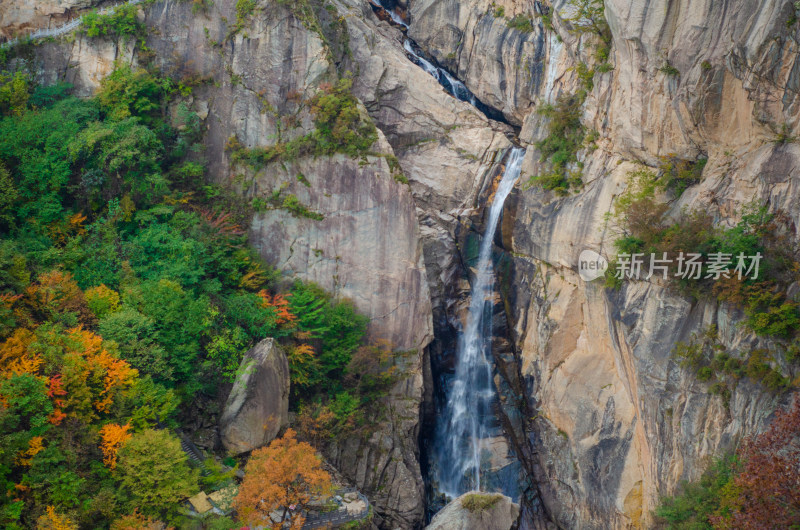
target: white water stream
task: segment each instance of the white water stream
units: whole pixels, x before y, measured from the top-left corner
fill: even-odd
[[[507,160],[504,173],[493,198],[480,247],[476,274],[472,288],[470,304],[465,328],[459,338],[457,349],[456,371],[443,416],[440,421],[437,436],[438,460],[436,468],[439,489],[453,498],[467,491],[480,489],[482,452],[489,425],[494,416],[491,407],[496,398],[496,392],[492,378],[492,365],[490,361],[492,337],[492,325],[491,316],[494,303],[494,287],[495,279],[492,257],[493,241],[505,200],[519,177],[525,150],[521,148],[512,148]]]

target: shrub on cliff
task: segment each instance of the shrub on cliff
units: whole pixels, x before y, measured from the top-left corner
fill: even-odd
[[[585,94],[561,95],[554,105],[547,104],[541,107],[538,112],[547,119],[547,136],[535,144],[541,153],[541,160],[549,162],[550,168],[547,173],[535,177],[531,180],[540,185],[545,189],[554,191],[561,196],[567,194],[571,188],[579,188],[582,183],[577,154],[583,144],[585,136],[585,129],[580,121]]]
[[[334,84],[323,84],[317,94],[304,102],[309,108],[314,120],[315,128],[312,132],[285,142],[280,141],[270,146],[249,148],[244,147],[236,137],[231,137],[225,146],[233,163],[245,162],[257,170],[271,162],[279,160],[294,160],[306,156],[328,156],[340,153],[353,157],[369,155],[369,149],[377,140],[377,129],[369,116],[361,111],[357,99],[351,94],[352,79],[344,76]],[[296,210],[297,203],[282,206]]]
[[[662,498],[661,502],[655,513],[656,518],[665,524],[667,528],[678,530],[690,530],[712,529],[711,518],[722,513],[725,509],[723,505],[725,497],[730,495],[731,482],[740,466],[738,459],[734,456],[726,456],[713,461],[699,481],[694,483],[684,482],[675,496]]]
[[[88,37],[111,37],[115,39],[121,38],[126,41],[132,38],[137,38],[142,39],[146,34],[146,27],[138,18],[138,6],[129,4],[123,4],[116,7],[112,13],[106,13],[92,12],[83,16],[83,30]]]
[[[314,153],[330,155],[340,151],[352,157],[363,155],[377,139],[376,128],[369,117],[361,113],[357,99],[351,94],[352,79],[345,77],[339,80],[333,85],[325,85],[311,100],[311,111],[314,118],[316,129],[312,135],[314,142]]]
[[[502,498],[502,496],[498,494],[491,494],[473,493],[464,496],[461,501],[462,507],[472,513],[480,513],[489,510],[497,504]]]
[[[696,298],[712,296],[740,307],[745,311],[747,325],[757,334],[789,339],[796,335],[800,325],[800,304],[788,296],[786,288],[798,279],[798,252],[792,241],[794,229],[791,220],[781,212],[771,213],[763,206],[753,203],[746,205],[743,209],[740,221],[733,227],[716,226],[710,212],[686,209],[669,218],[667,204],[656,199],[657,189],[670,189],[673,176],[659,177],[653,172],[643,170],[631,173],[627,190],[617,200],[613,214],[608,217],[619,228],[619,236],[613,244],[619,254],[642,254],[644,260],[642,280],[646,273],[651,255],[661,258],[665,253],[669,263],[667,282],[683,293]],[[678,275],[680,253],[699,254],[703,265],[698,279]],[[760,255],[758,276],[735,273],[739,254],[746,257]],[[710,255],[731,257],[716,278],[710,272]],[[614,287],[621,286],[615,261],[606,272],[607,286]],[[688,166],[683,171],[696,173],[696,166]]]
[[[795,399],[788,411],[779,410],[765,432],[747,439],[735,456],[731,455],[715,460],[697,483],[683,483],[674,497],[664,497],[654,514],[659,522],[672,529],[744,529],[793,528],[800,524],[800,475],[796,471],[800,463],[800,400]]]

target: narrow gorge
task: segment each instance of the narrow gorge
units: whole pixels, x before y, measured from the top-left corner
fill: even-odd
[[[0,523],[26,529],[57,512],[80,528],[126,528],[111,521],[142,514],[175,528],[229,528],[134,504],[132,492],[106,511],[66,497],[92,482],[127,492],[124,440],[147,433],[179,432],[184,445],[223,465],[241,493],[261,448],[296,439],[313,447],[337,489],[271,505],[262,522],[280,528],[342,509],[341,523],[381,529],[495,529],[783,528],[800,518],[793,477],[763,477],[768,453],[796,471],[800,433],[790,430],[758,454],[792,413],[800,380],[800,44],[800,5],[790,0],[709,2],[593,0],[150,0],[125,3],[90,0],[0,0],[0,167],[0,303],[0,406],[17,401],[4,384],[25,368],[42,384],[49,416],[22,436],[0,415],[0,437],[10,448],[0,477],[14,494],[0,504]],[[41,344],[90,332],[147,382],[125,382],[163,407],[145,421],[133,399],[96,373],[83,381],[104,381],[94,405],[74,405],[72,366]],[[70,469],[45,480],[36,463],[38,454]],[[241,503],[215,513],[241,528]],[[163,420],[165,394],[180,400]],[[702,259],[692,278],[687,255]],[[747,488],[777,483],[771,494]],[[686,498],[713,499],[699,509]],[[175,363],[195,342],[197,354]],[[66,360],[75,347],[58,343]],[[110,424],[122,441],[111,445]],[[50,119],[37,130],[32,119]]]

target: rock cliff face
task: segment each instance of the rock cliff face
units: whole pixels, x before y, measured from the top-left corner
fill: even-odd
[[[372,438],[340,440],[329,449],[331,461],[373,498],[380,527],[413,529],[423,523],[424,497],[419,461],[420,408],[431,393],[429,355],[445,350],[468,288],[466,236],[481,218],[481,209],[513,134],[528,150],[522,174],[535,176],[542,168],[535,142],[543,137],[545,119],[536,109],[580,88],[575,66],[592,61],[588,35],[578,36],[564,15],[568,1],[413,0],[407,2],[411,37],[486,103],[501,111],[509,125],[489,120],[472,106],[449,96],[433,78],[406,58],[401,30],[377,19],[367,2],[336,0],[315,11],[324,23],[314,27],[298,12],[265,0],[240,31],[226,39],[236,16],[234,0],[218,0],[207,13],[192,14],[190,3],[166,0],[142,11],[151,33],[146,41],[164,72],[204,80],[185,102],[206,121],[206,158],[217,183],[232,182],[247,201],[283,189],[324,218],[317,222],[276,208],[257,215],[251,225],[252,241],[268,261],[351,299],[372,321],[369,333],[415,353],[409,359],[406,378],[387,401],[389,412]],[[709,457],[762,429],[780,399],[743,380],[726,403],[670,358],[675,344],[714,323],[726,348],[742,352],[765,345],[739,325],[743,315],[728,305],[686,299],[656,282],[630,282],[617,292],[578,278],[577,257],[584,248],[611,255],[616,233],[605,217],[627,185],[629,173],[670,153],[686,159],[708,156],[702,180],[669,206],[673,215],[683,208],[703,208],[722,224],[736,222],[744,204],[756,199],[800,222],[799,144],[774,140],[799,136],[798,25],[786,27],[795,10],[790,0],[702,2],[606,0],[604,10],[612,33],[611,71],[596,74],[581,113],[584,125],[598,133],[597,148],[580,152],[584,187],[566,198],[521,183],[508,199],[497,243],[506,252],[501,303],[509,329],[503,385],[519,394],[531,416],[506,427],[539,489],[547,516],[564,529],[648,527],[658,496],[671,493],[682,479],[697,479]],[[270,145],[282,134],[300,134],[314,126],[301,102],[334,75],[354,72],[353,92],[379,128],[379,139],[363,162],[339,155],[270,165],[258,171],[233,167],[224,146],[232,135],[248,147]],[[89,95],[116,60],[136,62],[129,46],[81,37],[36,47],[41,80],[67,79]],[[0,7],[5,35],[43,23],[34,14],[67,6],[39,0],[31,12]],[[509,28],[508,19],[520,13],[531,18],[530,29]],[[396,157],[409,186],[393,180],[390,156]],[[546,27],[540,14],[547,13],[553,28]],[[288,116],[298,127],[286,129]]]
[[[0,5],[0,37],[10,38],[29,33],[33,30],[53,27],[66,21],[77,12],[100,4],[102,0],[38,0],[34,2],[21,2],[17,0],[1,0]]]
[[[765,344],[739,326],[743,315],[730,307],[709,302],[693,302],[656,283],[635,282],[615,293],[585,282],[576,275],[578,255],[584,248],[610,255],[616,233],[605,218],[634,170],[672,153],[687,159],[709,156],[702,181],[670,206],[675,214],[685,207],[711,210],[720,222],[734,223],[744,204],[755,199],[798,220],[797,169],[800,151],[795,145],[774,142],[778,130],[797,131],[796,27],[786,28],[795,8],[788,2],[751,3],[744,1],[691,5],[674,2],[605,2],[613,39],[611,72],[596,75],[584,109],[583,124],[601,134],[596,151],[582,153],[584,189],[572,196],[560,199],[537,188],[521,189],[507,202],[502,241],[515,263],[505,282],[511,287],[509,316],[522,370],[532,384],[528,398],[539,414],[533,426],[539,438],[540,488],[552,519],[566,528],[647,527],[658,496],[672,492],[681,480],[698,478],[710,456],[733,447],[743,436],[760,430],[777,404],[777,398],[750,383],[739,383],[728,406],[670,358],[675,343],[716,324],[722,342],[729,350],[746,352]],[[579,88],[573,69],[580,61],[590,62],[588,42],[574,35],[560,14],[570,9],[566,2],[524,4],[436,1],[411,2],[411,34],[425,50],[463,77],[468,87],[483,101],[496,101],[504,93],[500,107],[511,122],[523,124],[519,139],[530,143],[542,137],[542,119],[530,107]],[[502,5],[507,18],[521,12],[534,19],[533,31],[522,37],[494,13]],[[526,166],[529,175],[539,172],[538,152],[531,146]],[[533,54],[538,69],[529,81],[518,75]],[[543,31],[536,12],[550,12],[555,31]],[[677,70],[661,71],[666,63]]]

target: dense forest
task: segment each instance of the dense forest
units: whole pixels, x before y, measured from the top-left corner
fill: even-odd
[[[393,381],[393,368],[386,346],[362,346],[367,322],[347,300],[335,300],[321,288],[285,277],[262,262],[247,244],[244,225],[250,206],[235,202],[226,190],[205,184],[199,119],[182,104],[171,104],[175,95],[191,89],[143,70],[120,67],[105,79],[97,96],[85,100],[70,96],[70,85],[36,86],[24,72],[0,77],[0,220],[3,236],[0,246],[0,441],[1,520],[4,527],[73,528],[133,528],[149,518],[184,527],[230,528],[236,524],[224,516],[201,522],[184,517],[181,501],[205,487],[214,488],[230,480],[237,461],[222,454],[199,469],[188,462],[174,430],[193,415],[206,413],[197,403],[217,400],[234,378],[244,353],[262,338],[278,338],[285,347],[290,366],[294,407],[309,435],[318,441],[363,422],[362,406]]]

